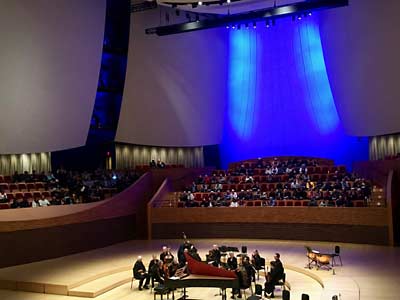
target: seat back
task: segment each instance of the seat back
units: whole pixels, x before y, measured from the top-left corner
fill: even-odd
[[[335,248],[335,254],[340,254],[340,246],[336,245]]]

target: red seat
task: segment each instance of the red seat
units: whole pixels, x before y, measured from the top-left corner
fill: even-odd
[[[247,206],[254,206],[254,202],[252,201],[246,201],[245,204]]]
[[[285,200],[276,200],[276,206],[282,206],[280,207],[285,206]]]
[[[35,183],[35,189],[39,191],[44,191],[45,189],[45,187],[43,182],[39,182]]]
[[[17,199],[23,199],[23,193],[22,192],[18,192],[13,195],[15,195],[15,199],[19,200]]]
[[[258,207],[262,206],[262,201],[261,200],[257,200],[255,201],[254,202],[254,206]]]
[[[10,208],[8,203],[0,203],[0,209],[9,209]]]
[[[286,206],[293,206],[293,201],[291,200],[286,200],[285,202]]]
[[[8,183],[0,183],[0,191],[5,192],[10,192]]]
[[[311,201],[307,200],[302,200],[302,206],[308,206],[308,203]]]
[[[18,183],[18,190],[22,192],[28,191],[27,186],[25,183]]]
[[[51,196],[50,192],[48,191],[44,191],[43,193],[42,191],[42,196],[46,198],[50,198]]]
[[[17,184],[14,183],[10,183],[9,186],[9,191],[11,192],[19,190],[18,189],[18,188]]]
[[[365,205],[364,206],[364,201],[362,200],[354,200],[353,203],[354,207],[364,207]]]
[[[294,202],[294,206],[302,206],[302,201],[300,200],[295,200]]]
[[[0,175],[0,183],[6,182],[4,180],[4,179],[3,175]]]
[[[23,194],[24,198],[29,199],[27,200],[32,199],[33,199],[33,194],[30,192],[24,192]]]
[[[34,191],[35,189],[35,184],[33,183],[27,183],[27,189],[30,191]]]

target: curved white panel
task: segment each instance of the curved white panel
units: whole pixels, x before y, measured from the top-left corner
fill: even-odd
[[[220,143],[223,123],[223,112],[225,100],[226,71],[227,36],[225,28],[201,31],[162,37],[144,34],[145,28],[157,26],[160,21],[160,14],[158,10],[132,14],[127,73],[119,124],[115,141],[137,144],[160,146],[197,146]],[[170,14],[176,14],[173,9]]]
[[[400,66],[400,31],[398,15],[400,11],[400,1],[389,0],[385,1],[367,0],[350,0],[350,6],[321,12],[321,36],[323,44],[326,63],[332,89],[340,117],[348,134],[359,136],[369,136],[400,132],[399,114],[400,110],[400,87],[398,77]]]
[[[106,0],[59,0],[55,1],[47,0],[8,0],[0,2],[0,38],[1,42],[0,69],[0,153],[27,153],[52,151],[81,146],[86,140],[95,98],[101,59]]]

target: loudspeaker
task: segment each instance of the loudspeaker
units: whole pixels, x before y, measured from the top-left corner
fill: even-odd
[[[242,253],[247,253],[247,246],[242,246],[241,249]]]
[[[309,295],[307,294],[302,294],[301,300],[309,300]]]
[[[282,300],[290,300],[290,291],[286,290],[283,290],[282,293]]]

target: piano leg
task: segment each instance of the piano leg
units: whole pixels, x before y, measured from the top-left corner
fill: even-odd
[[[227,289],[223,288],[220,290],[222,291],[221,296],[222,294],[222,300],[226,300],[226,290]]]

